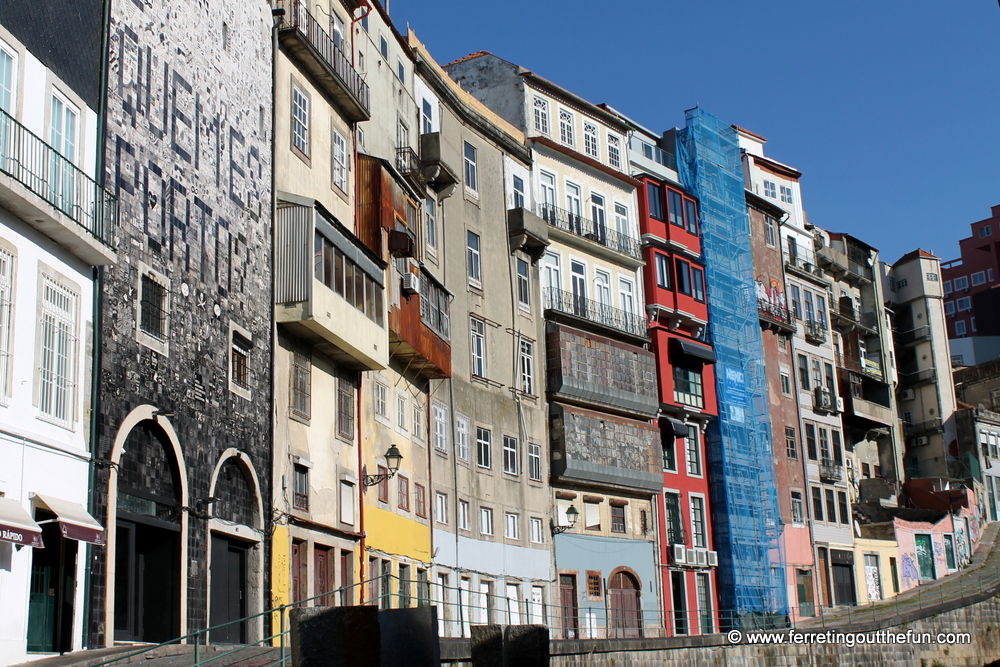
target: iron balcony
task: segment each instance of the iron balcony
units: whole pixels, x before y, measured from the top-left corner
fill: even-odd
[[[625,333],[646,340],[647,336],[646,320],[640,315],[591,300],[557,288],[551,287],[545,289],[544,294],[545,308],[550,311],[567,315],[596,324],[603,328]]]
[[[641,259],[640,245],[637,240],[608,228],[606,224],[592,221],[579,214],[548,204],[540,204],[540,216],[551,226],[574,235],[594,242],[637,260]]]

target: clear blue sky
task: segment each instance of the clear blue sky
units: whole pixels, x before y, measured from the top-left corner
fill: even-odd
[[[743,126],[767,138],[766,155],[802,170],[803,202],[811,221],[827,229],[851,233],[880,249],[883,261],[892,261],[918,246],[949,260],[958,256],[958,240],[969,235],[969,224],[989,216],[990,206],[1000,204],[1000,8],[996,0],[756,0],[642,0],[627,2],[495,0],[389,0],[392,19],[404,34],[407,22],[440,64],[483,49],[529,68],[595,103],[606,102],[656,132],[684,124],[684,110],[699,105],[726,122]]]

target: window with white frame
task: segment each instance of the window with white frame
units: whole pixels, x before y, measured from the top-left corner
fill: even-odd
[[[396,398],[396,429],[404,433],[408,430],[407,425],[407,421],[408,401],[407,396],[403,393],[397,391]]]
[[[464,145],[464,182],[467,189],[473,192],[478,192],[477,156],[477,149],[467,142]]]
[[[586,154],[598,159],[600,158],[598,142],[598,129],[596,125],[590,122],[585,121],[583,125],[584,135],[584,149]]]
[[[457,520],[458,528],[464,530],[470,530],[469,513],[469,502],[464,500],[459,500],[458,507],[458,515]]]
[[[524,310],[530,310],[530,288],[529,265],[527,261],[520,257],[516,257],[517,291],[518,305]]]
[[[401,59],[397,59],[397,69],[396,71],[397,77],[401,82],[405,82],[406,79],[405,74],[405,67]]]
[[[979,231],[979,237],[983,238],[992,235],[992,229],[990,225],[985,226],[980,228]]]
[[[530,396],[535,396],[534,373],[533,343],[526,340],[520,340],[520,358],[521,392]]]
[[[433,107],[431,103],[427,98],[422,99],[421,112],[421,130],[423,134],[433,133]]]
[[[0,405],[5,405],[11,393],[11,387],[9,378],[11,351],[11,331],[13,320],[14,307],[13,298],[13,283],[15,255],[6,249],[0,248]],[[5,51],[0,50],[0,59],[5,55]]]
[[[348,188],[348,156],[346,139],[336,129],[332,129],[332,146],[333,184],[342,191],[346,193]]]
[[[967,311],[971,310],[971,297],[963,297],[956,300],[956,307],[958,311]]]
[[[792,187],[782,186],[780,187],[781,199],[782,202],[791,204],[793,202]]]
[[[464,415],[456,413],[456,441],[455,446],[457,459],[464,461],[469,461],[470,429],[470,419]]]
[[[15,96],[15,56],[8,52],[6,49],[0,48],[0,109],[10,114],[14,108]]]
[[[433,440],[435,449],[442,452],[447,452],[448,448],[448,408],[444,405],[436,402],[432,404],[432,414],[434,425],[434,435]]]
[[[311,355],[295,349],[293,353],[291,384],[291,409],[292,413],[304,419],[309,419],[311,412]]]
[[[302,89],[293,83],[292,88],[292,146],[308,158],[310,149],[310,138],[309,134],[310,120],[310,99]]]
[[[543,520],[537,517],[532,517],[529,519],[530,531],[530,542],[538,544],[543,543],[544,539]]]
[[[485,535],[494,535],[493,520],[493,512],[492,508],[484,507],[480,507],[479,512],[479,533]]]
[[[707,548],[707,543],[706,522],[704,498],[692,495],[690,499],[691,522],[692,528],[692,543],[695,548]]]
[[[384,59],[388,60],[389,54],[389,48],[388,41],[384,35],[380,34],[380,42],[379,40],[380,48],[380,53]]]
[[[953,301],[946,301],[944,305],[945,311],[947,315],[953,315],[955,311],[955,305]]]
[[[550,132],[549,109],[549,104],[547,100],[539,96],[535,96],[533,101],[534,117],[534,127],[536,131],[547,136]]]
[[[385,420],[389,420],[388,401],[389,387],[381,381],[375,380],[372,385],[373,387],[373,396],[374,412],[376,419],[381,417]]]
[[[525,207],[525,186],[523,178],[517,175],[512,175],[512,208],[516,209]]]
[[[435,521],[439,523],[446,524],[448,523],[448,498],[447,494],[440,492],[435,492]]]
[[[987,276],[986,275],[988,283],[989,282],[993,282],[995,278],[993,268],[989,268],[986,270]]]
[[[572,113],[566,109],[560,108],[559,113],[560,139],[562,143],[568,146],[573,146],[575,141],[574,134],[574,118]]]
[[[474,317],[470,317],[471,351],[471,372],[473,376],[486,377],[487,362],[486,349],[486,326],[484,321]]]
[[[767,246],[776,247],[776,228],[775,221],[771,216],[766,216],[764,222],[765,240]]]
[[[687,469],[688,475],[702,476],[702,467],[700,449],[699,428],[693,425],[688,425],[688,433],[686,439],[686,449]]]
[[[417,398],[413,398],[413,420],[411,426],[411,431],[416,439],[421,441],[425,441],[425,430],[426,424],[424,407]]]
[[[503,469],[505,473],[515,475],[520,474],[518,456],[518,442],[516,438],[509,436],[503,436]]]
[[[248,392],[250,387],[249,377],[250,371],[250,357],[252,349],[252,341],[249,332],[231,323],[230,341],[231,345],[230,364],[230,389],[243,396],[249,398]]]
[[[955,333],[958,337],[965,336],[967,332],[966,327],[966,323],[961,320],[955,322]]]
[[[669,275],[670,277],[670,258],[659,253],[654,253],[657,285],[662,288],[669,289],[670,285]]]
[[[772,198],[777,198],[777,192],[776,183],[766,180],[764,182],[764,192],[765,196]]]
[[[484,468],[491,469],[491,430],[481,427],[477,427],[477,466]]]
[[[608,162],[613,168],[620,169],[621,167],[621,140],[619,136],[609,133],[608,134],[607,138],[608,146]]]
[[[632,281],[624,278],[619,278],[619,289],[620,309],[633,315],[636,311],[636,306],[634,292],[634,286]]]
[[[481,265],[480,242],[480,236],[473,232],[467,230],[467,273],[469,282],[475,286],[481,285]]]
[[[541,462],[541,448],[539,444],[533,443],[529,443],[527,447],[528,457],[528,476],[531,481],[542,481]]]
[[[961,276],[953,279],[953,285],[955,290],[964,289],[968,289],[968,276]]]
[[[971,282],[972,286],[978,286],[984,284],[986,281],[986,276],[985,271],[979,271],[971,275]]]
[[[505,512],[505,539],[519,539],[519,514],[512,512]]]
[[[800,524],[804,522],[804,505],[801,491],[791,491],[791,503],[792,519],[793,523]]]
[[[952,281],[948,280],[944,280],[942,284],[943,292],[945,296],[949,295],[952,291]]]
[[[426,238],[428,249],[433,252],[437,250],[437,204],[436,200],[432,198],[427,198],[425,204]]]
[[[76,357],[78,294],[68,286],[47,275],[42,274],[42,310],[41,314],[38,361],[39,377],[39,410],[44,417],[63,426],[71,426],[74,416],[74,400],[76,384],[74,380]]]
[[[619,234],[624,238],[630,238],[631,236],[629,218],[629,211],[626,205],[617,202],[614,204],[616,228]]]

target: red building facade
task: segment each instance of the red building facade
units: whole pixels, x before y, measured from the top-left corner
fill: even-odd
[[[991,207],[991,217],[971,224],[971,236],[960,241],[960,258],[942,263],[942,284],[948,321],[948,338],[953,339],[986,335],[993,336],[1000,335],[1000,320],[995,313],[1000,301],[997,291],[992,289],[1000,285],[1000,205]],[[965,359],[964,364],[982,360]]]

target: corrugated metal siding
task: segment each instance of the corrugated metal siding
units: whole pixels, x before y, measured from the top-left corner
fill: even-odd
[[[280,204],[277,213],[276,221],[275,276],[275,299],[277,304],[300,302],[308,300],[312,268],[311,255],[312,242],[311,225],[312,208],[303,206]]]

